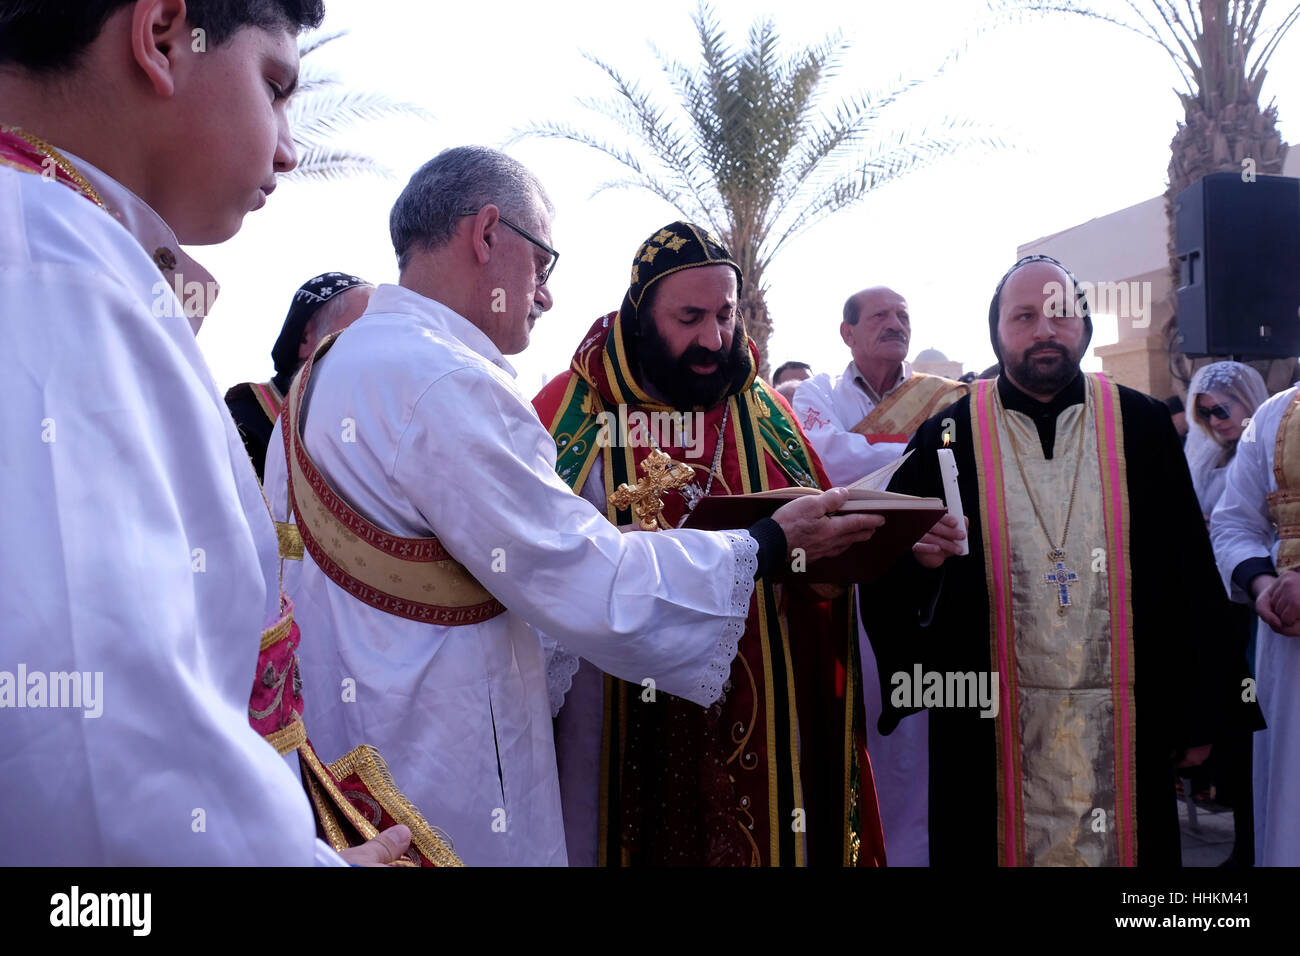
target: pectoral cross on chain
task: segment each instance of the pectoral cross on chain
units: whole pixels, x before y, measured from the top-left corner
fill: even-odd
[[[664,506],[660,496],[663,492],[681,488],[693,480],[694,472],[689,466],[675,462],[665,453],[656,448],[640,464],[646,476],[633,485],[624,483],[608,497],[609,504],[620,510],[631,507],[635,516],[639,519],[641,529],[647,531],[661,530],[659,518]]]
[[[1058,605],[1058,615],[1064,615],[1067,607],[1071,605],[1069,586],[1078,581],[1078,574],[1065,567],[1063,551],[1056,549],[1048,554],[1049,560],[1054,566],[1052,570],[1044,576],[1047,583],[1057,587]]]

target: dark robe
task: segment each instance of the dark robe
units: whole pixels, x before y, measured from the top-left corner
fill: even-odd
[[[1179,866],[1181,857],[1173,769],[1183,750],[1212,742],[1230,694],[1240,695],[1241,668],[1233,665],[1218,644],[1230,626],[1224,623],[1226,600],[1179,440],[1165,406],[1140,392],[1119,386],[1131,530],[1130,547],[1136,706],[1137,864]],[[863,588],[863,620],[877,657],[884,705],[879,729],[887,734],[912,710],[892,706],[890,674],[922,670],[990,672],[989,610],[970,397],[964,397],[922,425],[908,447],[916,452],[899,468],[889,490],[922,496],[944,497],[937,460],[946,418],[954,421],[953,444],[964,511],[969,521],[970,555],[951,557],[937,570],[925,569],[909,555],[882,578]],[[932,865],[994,865],[998,862],[996,721],[980,717],[976,708],[933,708],[930,717],[930,855]],[[1049,404],[1036,401],[1001,377],[997,384],[1005,408],[1028,414],[1035,421],[1046,458],[1052,458],[1058,414],[1086,398],[1082,374]],[[1065,502],[1039,502],[1049,526],[1064,519]]]
[[[242,383],[229,389],[225,396],[225,401],[256,472],[259,482],[263,480],[265,462],[268,446],[273,435],[275,419],[271,417],[253,392],[251,383]],[[271,381],[282,395],[286,394],[291,377],[278,375]]]

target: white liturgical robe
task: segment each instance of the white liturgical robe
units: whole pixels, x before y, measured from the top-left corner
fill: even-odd
[[[480,624],[441,626],[398,617],[364,604],[333,583],[309,556],[286,565],[285,579],[303,634],[301,649],[307,727],[321,757],[331,761],[361,741],[383,752],[397,784],[433,825],[445,830],[467,865],[563,865],[567,862],[551,719],[578,664],[567,656],[546,662],[540,631],[613,674],[707,705],[720,695],[745,624],[757,563],[757,542],[744,532],[681,531],[624,535],[557,477],[555,443],[514,383],[511,367],[485,334],[453,310],[404,288],[386,285],[374,291],[367,312],[343,333],[313,372],[301,414],[304,445],[331,486],[361,515],[390,533],[408,537],[433,537],[509,610]],[[279,519],[286,513],[287,483],[280,424],[266,464],[265,485]]]
[[[906,442],[869,442],[866,436],[852,432],[853,428],[874,409],[877,403],[857,380],[863,377],[852,360],[842,375],[835,377],[821,373],[800,383],[791,405],[807,437],[813,444],[833,485],[841,488],[896,460],[906,448]],[[901,375],[895,388],[912,374],[910,363],[903,362]]]
[[[895,866],[929,866],[928,775],[928,710],[901,722],[889,736],[880,735],[877,724],[883,708],[877,665],[868,637],[859,619],[858,625],[868,754],[871,758],[888,862]],[[824,372],[799,384],[792,407],[834,485],[846,486],[895,461],[906,450],[906,442],[886,441],[872,443],[852,429],[875,408],[876,402],[857,380],[862,376],[852,360],[842,375],[834,378]],[[912,374],[910,365],[904,361],[898,385]]]
[[[1255,670],[1257,698],[1268,729],[1254,733],[1253,768],[1256,863],[1262,866],[1300,866],[1300,704],[1300,638],[1278,635],[1261,620],[1257,629]],[[1250,428],[1243,434],[1227,472],[1225,488],[1211,516],[1211,540],[1222,577],[1234,600],[1250,603],[1252,598],[1232,581],[1233,570],[1244,560],[1266,557],[1277,561],[1277,542],[1266,496],[1278,488],[1273,465],[1279,423],[1297,389],[1293,387],[1268,399],[1255,410]]]
[[[247,722],[260,633],[278,614],[277,539],[250,463],[194,339],[194,332],[172,290],[172,273],[206,286],[208,275],[182,253],[171,230],[144,202],[99,170],[68,157],[99,192],[109,213],[60,183],[0,165],[0,318],[8,367],[0,382],[5,441],[0,444],[0,501],[5,502],[0,561],[0,865],[312,864],[314,858],[342,862],[318,842],[307,798],[296,776]]]

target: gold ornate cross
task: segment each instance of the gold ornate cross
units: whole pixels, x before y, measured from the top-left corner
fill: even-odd
[[[608,498],[610,504],[621,511],[631,507],[635,516],[639,519],[641,529],[647,531],[666,529],[659,519],[664,507],[660,495],[666,491],[681,488],[693,480],[694,472],[689,466],[674,462],[667,454],[656,448],[640,464],[646,476],[633,485],[623,483]]]

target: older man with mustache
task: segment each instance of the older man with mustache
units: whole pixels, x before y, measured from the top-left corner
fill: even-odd
[[[839,334],[852,353],[852,360],[839,377],[821,373],[800,385],[792,405],[804,429],[824,463],[831,481],[838,484],[850,483],[898,458],[915,429],[927,418],[966,394],[966,386],[940,377],[915,372],[905,360],[910,344],[910,316],[905,298],[884,286],[867,288],[847,298]]]
[[[966,385],[939,377],[915,372],[905,360],[910,343],[910,317],[906,300],[892,289],[872,286],[847,298],[839,334],[852,352],[852,360],[840,376],[820,374],[800,384],[793,401],[795,412],[833,483],[849,484],[898,459],[919,424],[967,393]],[[866,634],[860,630],[864,702],[868,723],[868,748],[875,772],[887,852],[892,865],[925,865],[929,864],[927,798],[927,718],[924,714],[906,723],[888,739],[880,735],[875,724],[883,709],[873,655]]]

